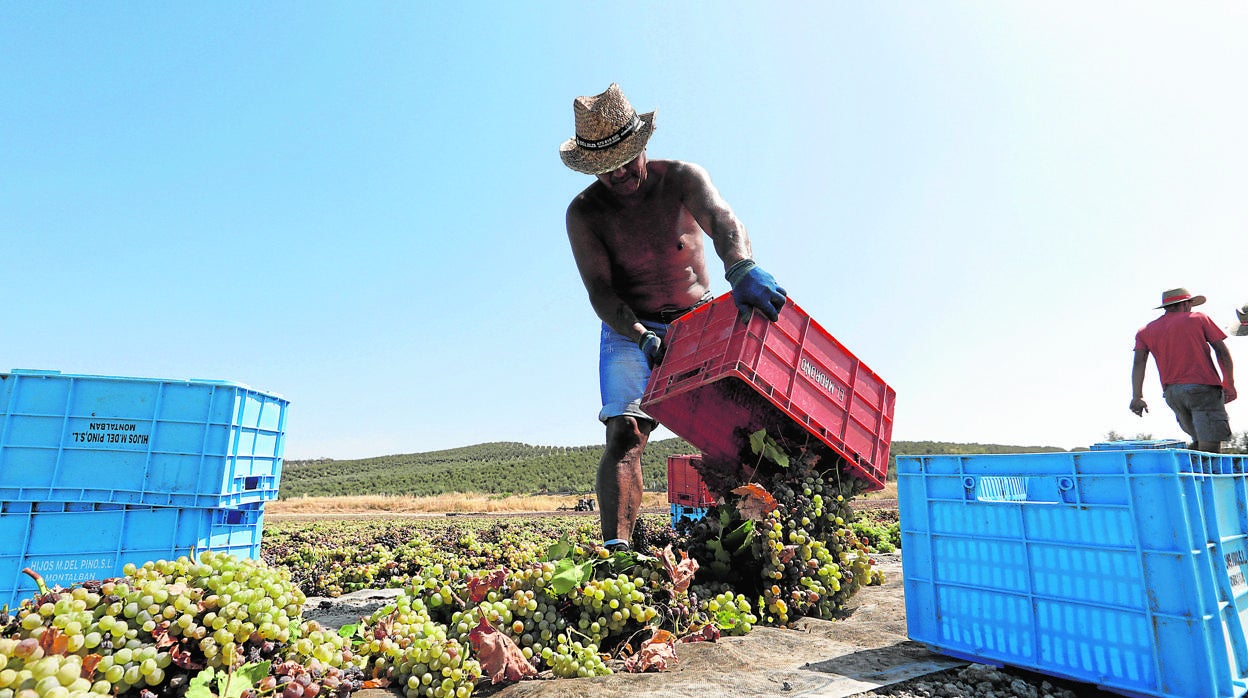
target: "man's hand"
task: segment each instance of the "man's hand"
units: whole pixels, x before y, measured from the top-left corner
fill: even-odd
[[[1143,413],[1148,411],[1146,402],[1140,397],[1134,397],[1130,404],[1130,410],[1138,416],[1143,416]]]
[[[645,356],[649,367],[652,369],[662,361],[666,348],[662,341],[654,331],[646,331],[638,341],[638,345]]]
[[[1224,399],[1224,403],[1229,403],[1233,401],[1237,398],[1237,390],[1233,384],[1223,385]]]
[[[787,295],[786,291],[778,285],[774,277],[760,268],[753,260],[746,259],[738,262],[728,269],[726,276],[732,287],[732,294],[741,321],[746,323],[752,310],[757,309],[772,322],[776,321],[785,304]]]

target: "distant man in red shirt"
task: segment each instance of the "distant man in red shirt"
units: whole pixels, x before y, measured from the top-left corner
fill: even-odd
[[[1232,437],[1225,405],[1237,397],[1233,376],[1233,361],[1224,341],[1227,335],[1207,316],[1191,309],[1207,301],[1203,295],[1192,296],[1184,287],[1164,291],[1161,308],[1166,312],[1136,333],[1132,375],[1133,395],[1130,410],[1140,416],[1148,409],[1142,396],[1144,379],[1150,352],[1154,355],[1167,404],[1172,408],[1181,427],[1192,439],[1191,448],[1212,453],[1220,453],[1221,443]],[[1220,376],[1210,356],[1210,346],[1217,360]]]

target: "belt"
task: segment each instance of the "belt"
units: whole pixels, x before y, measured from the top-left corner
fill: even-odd
[[[664,309],[652,312],[635,312],[636,317],[641,320],[665,324],[669,324],[689,312],[713,299],[713,295],[708,291],[702,299],[693,305],[684,308],[670,309]]]

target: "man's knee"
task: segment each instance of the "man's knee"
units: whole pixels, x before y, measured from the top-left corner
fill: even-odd
[[[622,446],[630,448],[643,443],[653,428],[652,422],[629,415],[621,415],[607,420],[606,427],[608,446]]]

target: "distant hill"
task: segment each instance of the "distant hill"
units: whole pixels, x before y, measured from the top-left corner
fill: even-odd
[[[511,442],[496,442],[439,451],[349,460],[320,459],[308,461],[293,460],[284,462],[279,495],[283,498],[303,496],[345,496],[379,494],[427,496],[458,492],[482,492],[501,495],[546,492],[591,492],[604,445],[566,447],[536,446]],[[898,441],[891,444],[892,455],[1009,453],[1065,450],[1055,447]],[[683,439],[673,438],[649,443],[643,458],[643,476],[648,490],[666,490],[666,465],[668,456],[698,452]],[[889,473],[894,469],[890,456]]]

